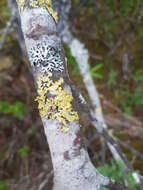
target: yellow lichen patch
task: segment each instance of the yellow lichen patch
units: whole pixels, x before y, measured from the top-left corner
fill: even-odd
[[[20,12],[23,11],[25,3],[25,0],[17,0],[17,2],[19,9]]]
[[[51,15],[55,20],[57,22],[58,21],[58,17],[57,12],[56,13],[53,9],[52,2],[51,0],[30,0],[30,6],[34,8],[43,7],[45,7]]]
[[[67,133],[69,130],[70,129],[66,127],[62,127],[61,129],[62,133]]]
[[[63,133],[67,133],[68,131],[67,123],[69,123],[78,120],[78,113],[72,109],[72,102],[73,98],[71,94],[67,91],[63,89],[62,85],[64,82],[63,78],[61,78],[58,80],[53,82],[51,78],[52,76],[52,74],[50,72],[49,74],[45,76],[39,77],[37,84],[38,84],[38,95],[36,99],[36,100],[38,103],[38,108],[40,112],[41,117],[43,118],[45,117],[50,119],[59,121],[63,126],[62,126],[61,130]]]
[[[47,9],[52,16],[55,20],[57,23],[58,21],[58,16],[57,12],[53,10],[52,1],[50,0],[45,0],[45,3]],[[44,1],[44,0],[40,0],[43,1]]]
[[[41,7],[45,7],[50,14],[55,20],[57,23],[58,21],[58,16],[57,11],[56,13],[53,9],[52,2],[51,0],[30,0],[29,4],[30,4],[31,7],[36,8]],[[20,12],[22,12],[24,8],[25,4],[25,0],[17,0],[18,5]]]

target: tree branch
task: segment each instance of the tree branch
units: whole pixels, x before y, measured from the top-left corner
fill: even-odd
[[[2,49],[4,44],[6,40],[6,38],[15,20],[15,15],[12,15],[10,19],[7,24],[7,26],[6,26],[2,35],[2,39],[0,43],[0,51]]]

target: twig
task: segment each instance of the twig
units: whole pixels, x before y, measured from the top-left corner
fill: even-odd
[[[20,16],[19,13],[17,5],[16,0],[7,0],[8,5],[9,9],[9,11],[12,13],[10,14],[15,16],[14,24],[13,22],[13,28],[16,33],[16,36],[21,50],[22,56],[23,59],[27,58],[27,53],[24,40],[24,37],[20,26],[21,26]]]
[[[85,119],[86,119],[92,124],[94,128],[96,128],[98,133],[103,136],[106,141],[109,148],[113,156],[116,161],[120,161],[124,163],[130,168],[130,170],[132,169],[130,164],[123,153],[122,152],[118,144],[108,133],[106,125],[103,119],[103,123],[100,118],[99,120],[99,116],[102,116],[96,114],[96,116],[93,114],[92,113],[88,106],[88,105],[85,100],[81,101],[80,99],[82,96],[81,94],[76,87],[72,84],[69,85],[71,86],[73,95],[76,101],[77,108],[81,115],[82,114],[83,114]],[[102,113],[97,113],[100,114]]]
[[[2,49],[4,44],[6,40],[6,38],[10,30],[10,29],[12,26],[15,19],[15,15],[11,16],[11,17],[7,24],[6,28],[5,28],[3,33],[1,42],[0,43],[0,51]]]
[[[129,190],[129,188],[124,186],[121,184],[112,182],[111,180],[110,183],[106,186],[105,187],[109,188],[111,190]]]
[[[39,186],[38,190],[42,190],[48,182],[50,177],[53,175],[53,171],[51,171],[45,178]]]
[[[122,141],[118,139],[118,141],[120,144],[128,149],[134,154],[138,157],[142,159],[143,161],[143,154],[142,154],[128,144],[124,142],[122,142]]]
[[[102,139],[101,146],[101,156],[102,164],[104,167],[106,160],[106,144],[104,139]]]

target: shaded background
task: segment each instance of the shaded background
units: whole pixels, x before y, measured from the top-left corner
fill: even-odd
[[[101,0],[88,0],[84,6],[80,4],[80,0],[73,0],[71,15],[72,29],[73,34],[81,40],[89,50],[90,58],[89,62],[90,66],[90,70],[98,90],[101,99],[106,121],[110,128],[110,134],[114,134],[117,138],[125,154],[132,164],[133,168],[143,175],[143,115],[143,26],[143,0],[107,0],[109,1]],[[52,181],[52,175],[46,176],[51,172],[52,166],[48,146],[44,135],[42,126],[35,101],[36,93],[32,76],[30,73],[28,60],[23,60],[15,32],[11,29],[4,45],[0,53],[0,190],[11,190],[15,189],[30,190],[28,189],[40,190],[40,186],[45,179],[48,187],[51,189]],[[106,153],[104,159],[102,153],[102,139],[98,138],[92,140],[89,146],[89,153],[93,161],[105,175],[111,176],[122,183],[124,177],[122,165],[113,163],[109,150]],[[86,100],[89,101],[76,63],[69,50],[65,45],[65,49],[68,60],[68,66],[71,79],[74,82],[84,95]],[[10,17],[8,9],[5,0],[0,0],[0,37]],[[91,139],[93,133],[95,132],[90,125],[81,118],[81,121],[84,125],[83,131],[87,139]],[[136,190],[135,184],[131,184],[131,190]]]

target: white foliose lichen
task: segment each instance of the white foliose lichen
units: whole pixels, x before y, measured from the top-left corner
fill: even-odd
[[[33,47],[31,49],[29,53],[30,61],[33,67],[39,68],[43,73],[51,72],[53,71],[57,71],[62,72],[64,69],[64,62],[61,57],[60,52],[59,50],[55,48],[50,46],[45,42],[39,42]]]
[[[86,104],[86,102],[83,96],[82,96],[80,93],[79,98],[82,104]]]

